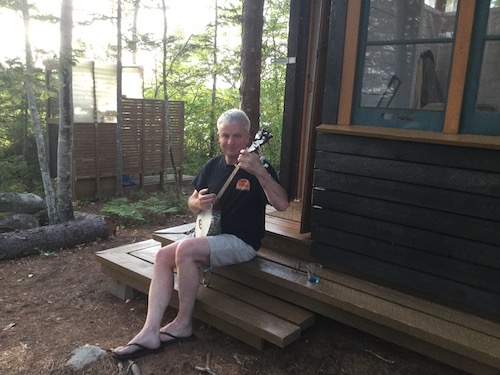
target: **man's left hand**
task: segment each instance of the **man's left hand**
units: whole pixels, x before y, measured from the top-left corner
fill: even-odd
[[[265,169],[262,163],[260,158],[257,154],[253,152],[249,152],[249,151],[245,149],[240,151],[240,154],[238,158],[239,167],[257,176],[265,171]]]

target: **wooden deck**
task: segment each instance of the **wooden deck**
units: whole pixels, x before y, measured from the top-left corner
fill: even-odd
[[[263,349],[267,341],[282,348],[300,338],[302,330],[307,328],[315,322],[315,314],[305,309],[270,295],[241,283],[234,279],[225,277],[213,271],[209,287],[201,287],[198,293],[195,308],[194,317],[205,322],[234,337],[258,349]],[[113,294],[121,298],[128,298],[132,296],[130,288],[147,293],[152,275],[154,257],[162,243],[153,239],[102,251],[96,254],[103,271],[115,280],[112,289]],[[184,226],[173,228],[171,233],[162,235],[167,243],[182,238],[193,225],[189,224]],[[170,305],[178,309],[178,297],[176,293]]]
[[[275,229],[277,233],[268,235],[264,244],[280,244],[273,248],[265,246],[254,260],[243,264],[222,268],[214,271],[211,288],[201,288],[197,304],[200,308],[197,317],[257,348],[262,348],[267,341],[283,347],[299,337],[301,330],[312,324],[313,320],[307,318],[307,311],[323,315],[473,374],[500,374],[500,324],[465,313],[344,274],[327,269],[323,271],[320,283],[312,284],[307,281],[304,272],[305,265],[309,257],[307,251],[307,236],[294,231],[294,224],[269,219],[268,231]],[[102,251],[97,255],[105,273],[135,289],[146,291],[151,276],[152,260],[155,248],[144,251],[125,248]],[[255,314],[251,323],[247,325],[236,321],[249,306],[241,305],[235,309],[237,317],[221,315],[214,303],[214,296],[207,294],[212,292],[234,298],[244,293],[237,288],[242,288],[256,299],[251,303],[256,314],[263,312],[279,317],[278,321],[288,319],[288,323],[301,328],[287,336],[283,327],[273,334],[268,332],[270,325],[279,324]],[[153,242],[158,250],[160,243],[166,244],[179,238],[187,226],[168,229],[172,233],[153,234]],[[268,301],[286,303],[284,310],[299,307],[298,318],[291,318],[296,313],[270,312],[263,309],[272,304]],[[225,312],[230,304],[225,301],[222,305]],[[290,238],[286,239],[287,229]],[[249,302],[245,296],[245,303]]]

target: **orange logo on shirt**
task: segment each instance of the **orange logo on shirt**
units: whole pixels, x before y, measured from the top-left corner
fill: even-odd
[[[250,190],[250,182],[248,179],[244,178],[240,179],[239,179],[236,184],[236,188],[237,190],[246,191]]]

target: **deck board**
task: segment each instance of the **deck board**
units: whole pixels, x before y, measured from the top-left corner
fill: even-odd
[[[342,285],[350,289],[370,294],[378,298],[402,305],[415,311],[429,314],[459,325],[462,325],[476,331],[488,334],[500,339],[500,325],[489,320],[470,314],[464,313],[446,306],[435,303],[392,289],[383,287],[377,284],[338,272],[328,269],[324,269],[322,273],[322,278],[336,284]],[[272,261],[278,264],[293,268],[297,265],[296,259],[286,256],[279,252],[266,249],[262,249],[259,253],[259,257]],[[304,271],[305,263],[299,262],[303,273]]]

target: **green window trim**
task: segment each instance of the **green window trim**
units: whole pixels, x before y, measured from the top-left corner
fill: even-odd
[[[394,76],[398,76],[401,81],[406,81],[406,85],[403,90],[399,92],[400,99],[409,101],[403,105],[398,105],[397,100],[388,100],[384,103],[391,104],[384,107],[379,106],[380,102],[364,100],[364,98],[378,93],[368,93],[363,82],[367,71],[376,69],[366,64],[369,54],[383,58],[384,49],[392,51],[394,55],[410,56],[414,57],[430,46],[437,48],[444,46],[449,49],[450,66],[456,26],[456,12],[451,36],[431,38],[426,37],[418,38],[388,38],[381,40],[369,39],[368,31],[369,27],[371,0],[363,0],[362,5],[360,24],[358,54],[356,69],[357,73],[355,82],[352,121],[352,125],[364,125],[403,129],[423,130],[439,132],[443,132],[446,100],[446,90],[441,90],[442,100],[433,106],[428,105],[425,109],[419,109],[410,102],[409,95],[415,96],[414,101],[419,99],[414,90],[416,86],[414,82],[417,66],[409,68],[400,79],[397,72],[382,74],[378,86],[382,88],[384,79],[388,86]],[[444,80],[447,89],[450,71],[448,71]],[[404,70],[406,64],[399,64]],[[381,94],[379,88],[378,95],[385,95]],[[392,64],[397,68],[396,62]],[[420,22],[425,22],[420,18]]]
[[[496,43],[500,45],[500,33],[491,35],[487,34],[488,30],[490,11],[491,11],[490,2],[486,1],[477,1],[476,6],[475,17],[472,34],[470,56],[467,70],[468,74],[466,79],[464,97],[461,116],[460,129],[461,134],[491,135],[500,136],[500,100],[498,100],[498,105],[494,111],[478,110],[483,108],[478,101],[481,80],[480,80],[484,54],[487,43]],[[500,15],[500,9],[497,4],[497,11]],[[497,78],[500,85],[500,77]]]

